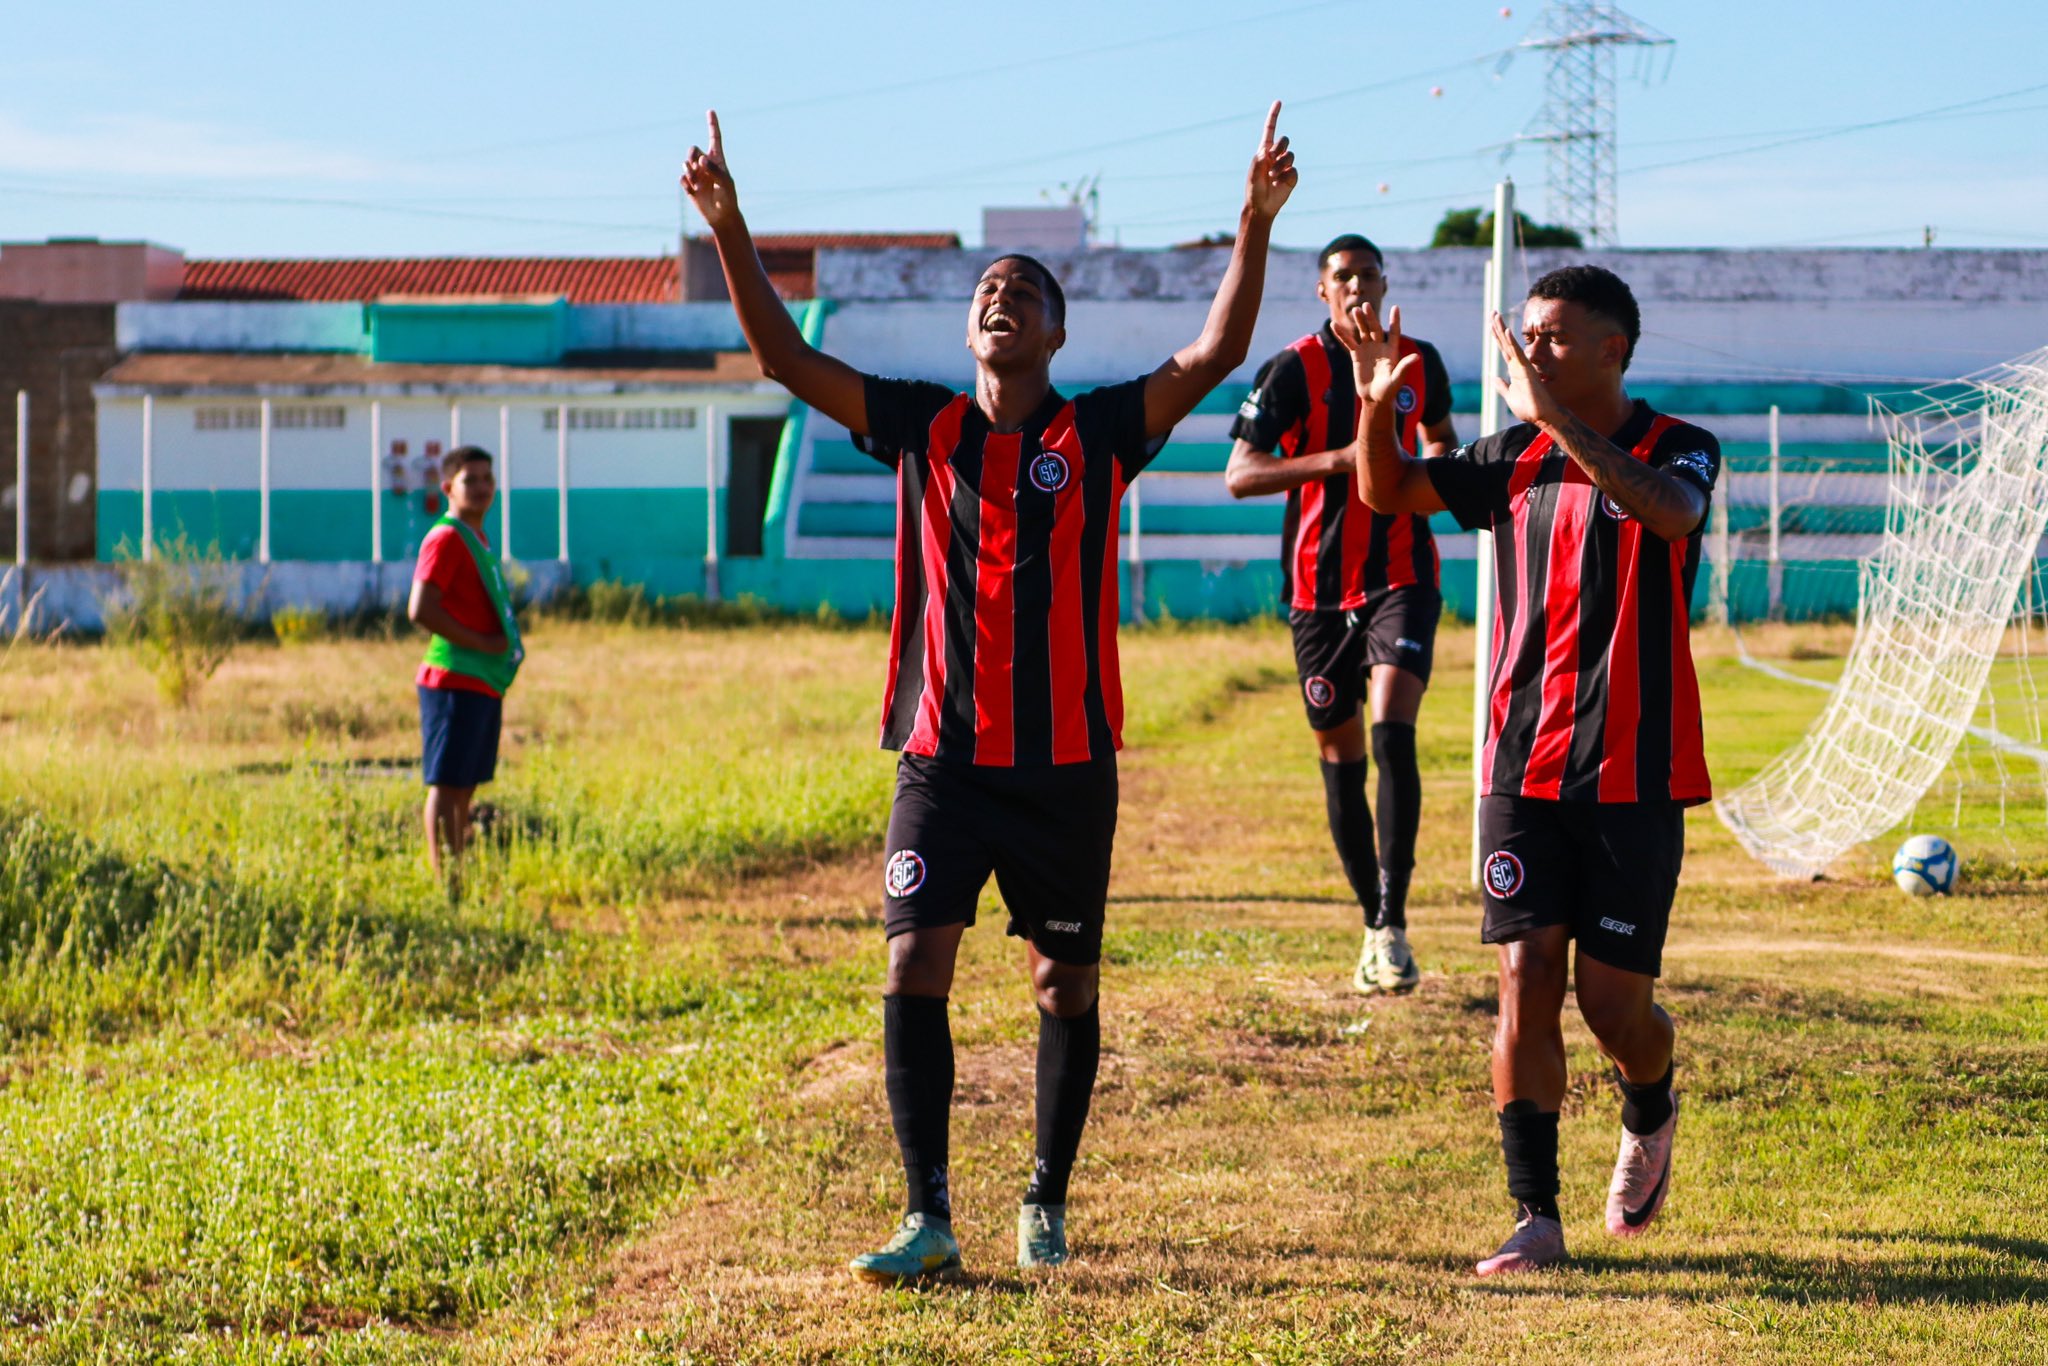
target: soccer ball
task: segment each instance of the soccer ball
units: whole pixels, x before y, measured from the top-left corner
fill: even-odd
[[[1959,861],[1956,851],[1946,840],[1938,836],[1922,834],[1909,837],[1894,854],[1891,867],[1895,883],[1904,891],[1914,896],[1945,895],[1951,891],[1959,870]]]

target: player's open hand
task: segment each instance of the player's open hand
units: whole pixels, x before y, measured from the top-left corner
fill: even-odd
[[[1260,144],[1252,162],[1248,178],[1246,202],[1250,212],[1269,219],[1275,216],[1287,200],[1299,177],[1287,137],[1276,138],[1276,127],[1282,103],[1274,101],[1267,115]]]
[[[1352,355],[1356,391],[1364,402],[1375,405],[1392,401],[1404,382],[1421,362],[1419,353],[1403,356],[1401,352],[1400,312],[1398,305],[1391,310],[1383,327],[1372,304],[1366,303],[1352,308],[1349,313],[1350,337],[1345,335],[1346,329],[1332,329]]]
[[[709,151],[692,146],[687,154],[681,180],[685,191],[708,225],[715,230],[738,216],[737,196],[732,177],[727,169],[718,117],[714,110],[707,113],[709,135]]]
[[[1489,328],[1505,363],[1506,379],[1494,378],[1493,382],[1517,420],[1529,423],[1553,422],[1562,419],[1563,411],[1540,378],[1523,350],[1519,339],[1497,311],[1490,315]]]

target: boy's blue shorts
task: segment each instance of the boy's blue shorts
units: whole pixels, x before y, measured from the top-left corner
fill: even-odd
[[[494,779],[502,716],[502,699],[471,690],[417,687],[423,747],[424,782],[430,786],[470,788]]]

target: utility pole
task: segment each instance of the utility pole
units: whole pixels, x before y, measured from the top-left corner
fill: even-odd
[[[1547,53],[1546,98],[1535,129],[1517,140],[1547,143],[1547,214],[1551,222],[1577,230],[1588,247],[1616,245],[1617,158],[1615,53],[1618,48],[1670,47],[1676,41],[1611,5],[1562,0],[1546,8],[1533,33],[1519,44],[1519,48]]]

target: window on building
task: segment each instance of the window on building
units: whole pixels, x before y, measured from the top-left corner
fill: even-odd
[[[294,405],[272,407],[273,426],[278,429],[344,429],[346,425],[346,408],[341,405]],[[227,431],[258,430],[261,426],[261,405],[236,405],[232,406],[203,406],[194,410],[195,431]]]
[[[632,430],[637,431],[689,429],[696,425],[696,410],[686,407],[646,408],[573,408],[568,409],[570,430]],[[543,409],[543,429],[553,431],[558,429],[560,408]]]
[[[280,429],[343,429],[346,425],[346,408],[341,405],[305,405],[273,408],[273,423]]]

